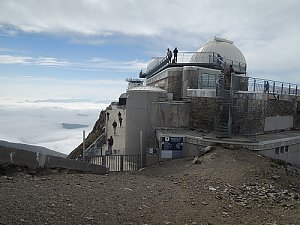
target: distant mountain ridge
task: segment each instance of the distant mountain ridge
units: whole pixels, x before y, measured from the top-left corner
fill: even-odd
[[[38,152],[43,154],[48,155],[56,156],[66,158],[67,156],[67,155],[44,147],[32,145],[18,143],[14,143],[1,140],[0,141],[0,146],[12,148],[29,151],[34,152]]]

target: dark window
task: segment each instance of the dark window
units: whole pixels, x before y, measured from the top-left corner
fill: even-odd
[[[279,154],[279,147],[276,147],[275,150],[275,154]]]
[[[281,146],[280,151],[282,154],[284,151],[284,146]]]
[[[289,146],[285,146],[285,152],[288,152],[289,148]]]

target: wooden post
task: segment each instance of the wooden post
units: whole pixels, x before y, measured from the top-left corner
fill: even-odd
[[[140,147],[141,161],[141,169],[143,166],[143,148],[142,143],[143,145],[142,134],[142,130],[140,130]]]
[[[85,162],[85,130],[83,130],[83,153],[82,151],[83,162]]]

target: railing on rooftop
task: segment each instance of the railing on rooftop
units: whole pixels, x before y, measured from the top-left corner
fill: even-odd
[[[143,78],[154,75],[156,73],[160,71],[160,70],[168,65],[177,65],[175,64],[182,65],[189,64],[193,65],[198,64],[204,64],[209,65],[216,68],[220,67],[220,59],[221,61],[222,67],[225,68],[229,66],[230,65],[232,65],[234,70],[238,73],[246,73],[246,65],[245,63],[236,61],[222,57],[220,57],[217,53],[213,52],[179,52],[177,56],[177,63],[168,63],[168,59],[169,58],[165,57],[160,60],[159,60],[157,64],[151,68],[147,69],[143,69],[140,74],[140,77]]]
[[[241,84],[241,82],[247,85],[247,90],[244,91],[261,92],[263,92],[273,94],[277,96],[280,95],[300,95],[299,88],[299,84],[296,84],[279,81],[264,79],[245,76],[239,75],[235,75],[238,79]]]

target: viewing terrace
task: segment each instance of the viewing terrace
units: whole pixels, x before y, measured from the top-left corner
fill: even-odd
[[[167,57],[160,57],[156,58],[156,62],[155,62],[146,69],[141,71],[139,77],[142,78],[149,78],[166,68],[171,67],[195,66],[199,66],[208,68],[219,69],[223,71],[230,65],[232,65],[235,73],[240,74],[246,74],[246,64],[222,57],[214,52],[179,52],[177,56],[177,63],[169,63]]]

